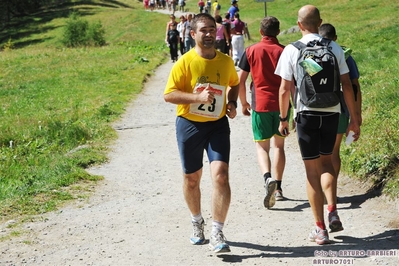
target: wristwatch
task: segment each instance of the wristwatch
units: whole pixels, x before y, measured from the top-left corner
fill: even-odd
[[[228,104],[233,104],[236,109],[237,107],[237,101],[229,101]]]
[[[282,122],[284,122],[288,120],[288,114],[287,116],[283,118],[280,116],[279,115],[279,120]]]

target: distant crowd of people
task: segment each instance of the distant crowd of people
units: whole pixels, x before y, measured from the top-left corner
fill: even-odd
[[[245,35],[249,40],[250,36],[246,23],[241,20],[240,17],[238,5],[238,1],[234,0],[231,1],[231,6],[222,18],[220,14],[221,6],[217,0],[204,2],[204,0],[199,0],[198,4],[199,10],[199,14],[204,13],[210,14],[215,18],[217,27],[216,30],[216,37],[215,48],[220,51],[232,57],[236,66],[237,66],[244,52]],[[171,14],[166,27],[165,41],[170,49],[170,54],[172,62],[175,62],[178,58],[178,52],[179,50],[181,56],[195,46],[195,42],[190,33],[191,27],[191,22],[195,15],[196,14],[189,13],[180,16],[178,23],[174,14]]]
[[[178,10],[182,12],[186,11],[185,10],[186,2],[185,0],[143,0],[144,9],[147,10],[153,11],[156,9],[161,9],[165,10],[167,9],[173,14]]]

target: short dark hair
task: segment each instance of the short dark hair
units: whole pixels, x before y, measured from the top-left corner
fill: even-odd
[[[213,22],[216,29],[216,22],[213,16],[208,13],[200,13],[196,15],[195,16],[192,20],[190,25],[192,30],[195,32],[197,31],[197,26],[198,22],[208,20],[214,21]]]
[[[279,20],[275,17],[271,16],[266,16],[268,17],[263,18],[260,24],[260,29],[262,32],[264,36],[271,36],[276,37],[279,33],[280,28],[280,24]]]
[[[332,40],[334,39],[336,35],[336,31],[335,27],[331,24],[327,23],[323,24],[319,27],[319,34],[324,38]]]
[[[221,16],[219,15],[215,15],[215,21],[218,23],[222,23],[223,21]]]

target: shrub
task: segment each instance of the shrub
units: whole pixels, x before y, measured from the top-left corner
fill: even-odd
[[[66,23],[62,41],[63,44],[68,47],[89,46],[101,46],[105,44],[105,39],[104,37],[105,31],[100,21],[93,24],[89,24],[89,22],[83,19],[79,16],[77,12],[73,12],[69,17]]]
[[[98,46],[102,46],[106,44],[104,36],[105,32],[105,31],[100,21],[97,22],[93,24],[90,24],[87,33],[87,38],[91,45]]]

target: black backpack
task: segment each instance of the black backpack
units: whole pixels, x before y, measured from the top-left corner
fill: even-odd
[[[296,90],[294,102],[296,106],[298,96],[300,97],[300,101],[306,106],[316,108],[325,108],[337,105],[340,101],[340,76],[338,63],[336,58],[329,47],[331,40],[323,38],[321,41],[315,40],[310,42],[306,45],[299,41],[291,44],[299,50],[299,54],[297,67]]]

